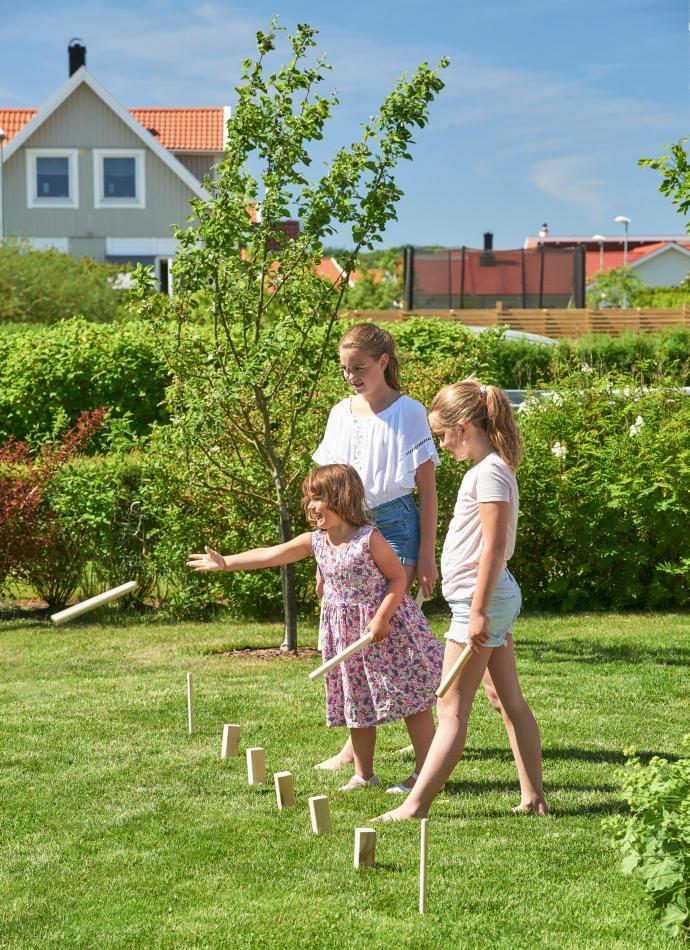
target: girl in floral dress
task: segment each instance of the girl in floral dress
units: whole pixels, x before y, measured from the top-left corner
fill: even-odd
[[[340,790],[348,791],[379,783],[373,767],[377,725],[404,719],[415,751],[417,772],[421,769],[434,734],[432,711],[441,673],[443,649],[432,633],[420,609],[406,592],[407,580],[403,566],[382,534],[370,524],[364,509],[364,487],[358,474],[352,466],[336,464],[320,467],[306,478],[302,487],[307,516],[316,529],[281,545],[224,556],[207,547],[204,554],[191,554],[187,565],[199,571],[259,569],[294,562],[314,555],[324,583],[319,640],[325,662],[370,630],[374,641],[326,675],[326,717],[328,726],[348,726],[354,751],[355,776]]]

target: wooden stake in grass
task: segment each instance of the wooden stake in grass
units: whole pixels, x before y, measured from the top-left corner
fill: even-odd
[[[223,733],[221,755],[221,760],[239,755],[240,733],[240,726],[235,724],[225,724],[223,728]]]
[[[193,699],[193,687],[192,672],[187,672],[187,693],[188,715],[188,730],[190,735],[194,733],[195,725]]]
[[[312,832],[320,836],[323,836],[332,834],[332,826],[329,802],[327,796],[314,796],[309,798],[309,806],[311,818]]]
[[[266,782],[265,752],[263,748],[259,747],[248,748],[246,753],[248,777],[248,784],[252,785],[257,784],[262,784]]]
[[[282,772],[274,773],[274,777],[277,805],[280,810],[295,805],[295,798],[294,781],[292,773],[287,770]]]
[[[446,676],[442,681],[436,693],[437,698],[442,698],[448,691],[455,680],[460,674],[464,667],[471,658],[473,653],[471,646],[467,645],[453,665]]]
[[[357,828],[355,831],[354,866],[357,869],[367,867],[375,868],[376,834],[376,830],[369,828]]]
[[[115,588],[111,589],[51,615],[51,619],[55,624],[59,624],[67,622],[81,615],[108,603],[112,602],[136,589],[138,585],[137,581],[130,581]]]
[[[309,679],[313,681],[320,676],[324,675],[329,672],[353,654],[364,648],[372,642],[373,634],[368,632],[330,659],[314,670],[309,675]]]
[[[428,857],[428,819],[424,817],[421,821],[420,869],[419,902],[419,910],[420,914],[426,913],[427,903],[427,895],[428,879],[427,875]]]

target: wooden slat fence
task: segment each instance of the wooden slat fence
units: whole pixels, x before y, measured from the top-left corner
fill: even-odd
[[[597,310],[593,309],[505,309],[499,302],[495,309],[473,310],[424,310],[406,311],[397,309],[385,310],[354,310],[341,312],[344,317],[361,321],[402,321],[415,317],[434,317],[441,320],[456,321],[468,326],[506,326],[510,329],[517,330],[558,338],[576,339],[588,333],[603,333],[616,336],[625,331],[642,332],[651,332],[677,326],[690,327],[690,305],[686,304],[679,308],[664,308],[646,309],[638,308]]]

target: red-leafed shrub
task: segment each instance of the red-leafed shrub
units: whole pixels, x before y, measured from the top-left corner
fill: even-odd
[[[88,412],[83,412],[75,425],[56,442],[44,445],[34,456],[25,443],[9,439],[0,448],[0,586],[11,577],[30,581],[32,587],[52,607],[65,602],[76,586],[81,566],[74,543],[65,540],[58,519],[44,498],[49,485],[64,464],[84,449],[104,423],[108,410],[103,408]]]

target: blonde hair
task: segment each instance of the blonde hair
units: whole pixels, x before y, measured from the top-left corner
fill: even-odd
[[[523,453],[520,437],[516,427],[512,408],[504,391],[498,387],[480,384],[476,379],[467,379],[457,383],[446,385],[435,396],[429,408],[429,413],[435,413],[444,427],[450,428],[470,422],[485,431],[492,449],[497,452],[512,470],[516,471],[522,459]]]
[[[352,326],[343,336],[339,344],[340,348],[345,348],[363,351],[372,358],[378,359],[385,353],[388,357],[388,362],[384,372],[385,380],[388,386],[397,392],[401,392],[399,361],[397,356],[395,340],[386,330],[372,323],[360,323]]]
[[[365,507],[365,490],[359,474],[352,466],[343,464],[333,464],[320,467],[312,471],[302,482],[302,504],[308,521],[315,526],[315,520],[309,511],[309,503],[314,500],[322,501],[346,523],[358,527],[371,523]]]

